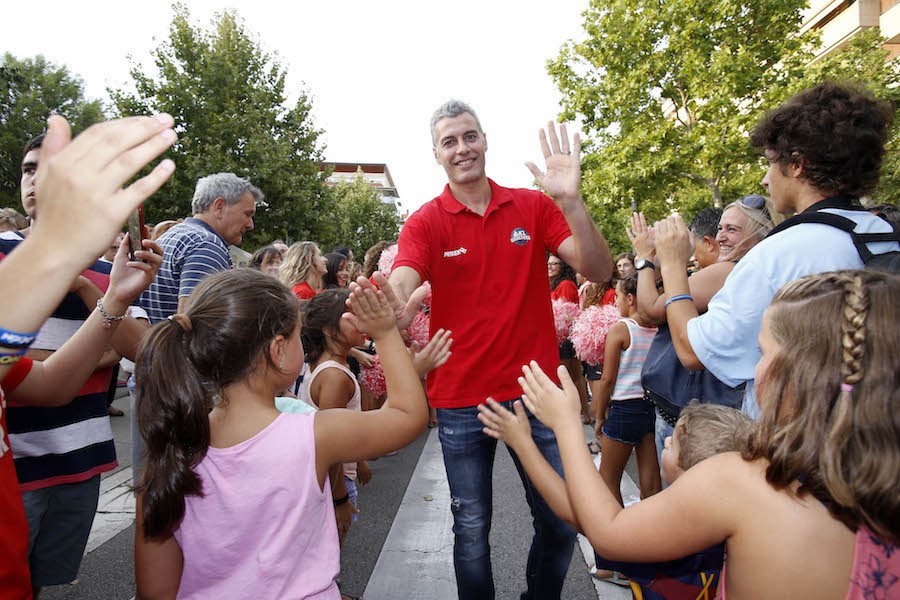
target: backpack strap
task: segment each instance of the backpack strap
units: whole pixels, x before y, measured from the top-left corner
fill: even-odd
[[[856,224],[853,220],[837,214],[826,212],[810,212],[795,215],[785,220],[771,231],[767,237],[774,235],[795,225],[806,223],[812,223],[828,225],[843,230],[849,234],[864,264],[868,263],[874,256],[867,246],[868,243],[879,242],[888,242],[895,241],[900,242],[900,232],[892,225],[892,231],[883,233],[858,233],[854,231]]]

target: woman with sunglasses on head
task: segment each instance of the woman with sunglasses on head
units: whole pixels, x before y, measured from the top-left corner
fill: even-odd
[[[678,362],[666,323],[666,302],[670,299],[663,288],[657,288],[658,269],[654,263],[656,253],[652,229],[648,226],[642,213],[634,213],[627,233],[637,253],[635,264],[639,274],[638,285],[638,310],[646,320],[660,328],[645,364],[644,383],[645,392],[657,407],[656,441],[658,453],[662,452],[666,437],[670,436],[680,408],[689,398],[676,397],[675,373],[666,378],[671,382],[657,386],[652,375],[648,375],[647,369],[661,369],[663,365],[682,376],[676,379],[688,380],[697,385],[690,394],[700,400],[726,404],[739,401],[743,390],[727,390],[709,373],[688,373]],[[727,205],[716,223],[715,216],[719,213],[714,209],[703,209],[689,225],[695,257],[702,268],[688,278],[690,295],[699,313],[705,312],[709,302],[720,289],[736,264],[749,250],[763,239],[774,226],[765,198],[758,195],[749,195]],[[720,398],[702,398],[703,391],[718,390]]]

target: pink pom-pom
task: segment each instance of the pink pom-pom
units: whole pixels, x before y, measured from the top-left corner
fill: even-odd
[[[562,344],[569,336],[571,327],[574,320],[581,311],[580,307],[575,303],[566,301],[561,299],[552,300],[552,305],[557,342]]]
[[[593,365],[600,365],[603,361],[607,334],[610,328],[621,319],[621,315],[616,307],[611,305],[595,305],[586,309],[577,317],[572,325],[569,337],[572,340],[576,355],[581,361]]]
[[[422,305],[431,307],[433,296],[432,285],[427,281],[423,283],[427,290],[426,294],[422,301]]]
[[[359,382],[375,397],[383,397],[386,393],[386,383],[381,362],[377,354],[373,356],[373,367],[361,367]]]
[[[398,244],[393,244],[383,250],[379,258],[378,265],[378,270],[387,277],[390,275],[394,262],[398,253]]]
[[[407,329],[409,335],[412,342],[416,344],[417,350],[421,351],[428,343],[430,338],[429,334],[430,322],[429,314],[424,311],[419,311]]]

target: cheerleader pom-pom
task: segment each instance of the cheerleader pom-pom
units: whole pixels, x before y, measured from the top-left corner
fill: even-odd
[[[398,244],[393,244],[383,250],[379,258],[378,265],[378,269],[386,278],[390,275],[394,262],[398,253]]]
[[[364,387],[376,398],[386,395],[386,383],[382,365],[377,354],[373,356],[373,367],[361,367],[359,380],[362,386]]]
[[[427,290],[426,294],[422,301],[422,305],[425,306],[430,307],[432,302],[433,295],[431,283],[427,281],[423,283]]]
[[[571,326],[574,320],[581,311],[580,307],[575,303],[559,299],[552,300],[552,305],[557,342],[562,343],[569,338]]]
[[[616,306],[610,305],[594,305],[584,310],[575,320],[571,327],[570,336],[578,359],[590,365],[601,365],[604,357],[606,336],[610,328],[622,318]]]
[[[429,334],[430,322],[429,314],[424,311],[419,311],[407,329],[411,342],[417,344],[417,349],[422,350],[428,343],[430,338]]]

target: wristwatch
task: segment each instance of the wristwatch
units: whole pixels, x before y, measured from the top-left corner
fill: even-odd
[[[639,271],[645,268],[650,268],[656,270],[656,265],[651,261],[647,260],[643,258],[637,258],[634,263],[636,271]]]

